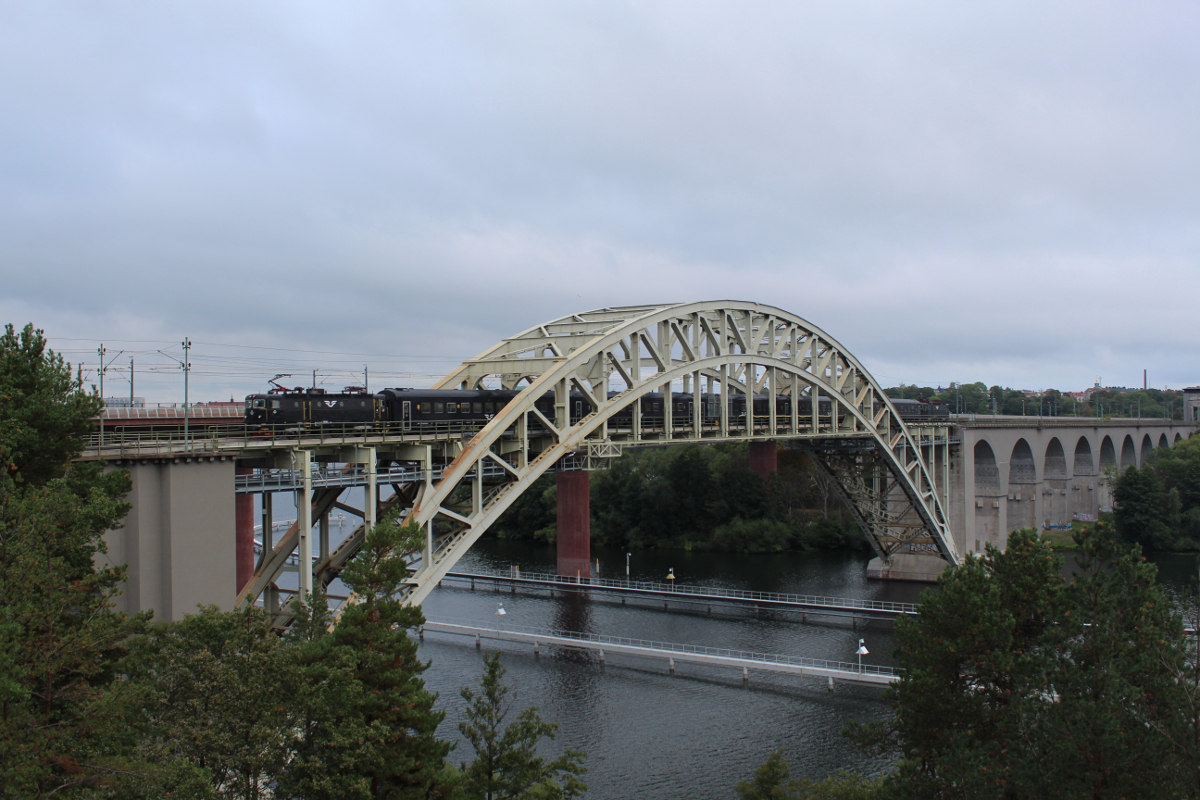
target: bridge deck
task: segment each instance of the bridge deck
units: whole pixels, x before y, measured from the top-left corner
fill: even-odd
[[[540,631],[519,626],[510,626],[506,629],[484,627],[475,622],[456,620],[427,620],[422,633],[434,632],[476,638],[477,647],[483,639],[533,644],[537,650],[542,645],[590,650],[598,652],[602,661],[606,652],[668,661],[673,672],[675,662],[742,668],[745,678],[751,669],[760,672],[772,672],[828,679],[875,685],[887,685],[899,679],[898,673],[890,667],[854,664],[850,663],[654,641],[565,631]]]
[[[917,613],[915,604],[744,590],[688,585],[672,586],[666,583],[590,578],[575,579],[544,573],[491,571],[485,570],[472,572],[448,572],[443,580],[481,581],[518,586],[574,590],[625,596],[650,597],[666,601],[703,604],[720,603],[818,613],[889,618]]]
[[[277,426],[213,425],[185,436],[182,427],[170,426],[132,431],[112,431],[105,433],[102,445],[98,432],[88,437],[80,460],[113,460],[223,455],[239,457],[255,457],[268,452],[341,446],[419,445],[469,441],[484,429],[482,421],[413,425],[400,423],[311,425],[307,427]],[[718,425],[704,424],[698,430],[689,424],[674,424],[669,433],[660,425],[642,424],[636,433],[631,428],[608,427],[609,443],[623,447],[673,444],[739,442],[751,438],[791,441],[841,439],[867,445],[871,437],[864,431],[833,431],[827,423],[814,430],[791,431],[780,421],[773,431],[767,419],[756,417],[749,431],[744,420],[730,423],[724,436]],[[939,427],[920,422],[913,434],[923,445],[946,444],[945,422]],[[530,433],[534,441],[549,434],[533,428]],[[512,438],[512,430],[503,435]]]

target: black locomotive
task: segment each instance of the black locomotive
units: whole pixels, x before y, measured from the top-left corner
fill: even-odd
[[[281,388],[246,397],[245,422],[252,426],[305,426],[338,424],[368,427],[380,423],[392,423],[404,428],[453,423],[482,426],[521,392],[514,390],[428,390],[390,387],[372,395],[357,387],[350,387],[334,394],[323,389]],[[901,418],[916,420],[948,417],[947,405],[926,400],[892,400]],[[665,394],[656,392],[643,395],[638,405],[639,423],[643,428],[663,427],[666,423]],[[672,393],[672,427],[689,427],[693,424],[696,396],[688,393]],[[703,425],[716,425],[720,423],[722,394],[701,393],[700,397],[700,417]],[[569,412],[573,424],[592,412],[591,404],[581,392],[570,393]],[[744,424],[747,411],[746,395],[730,394],[728,416],[732,424]],[[554,394],[548,392],[536,400],[533,406],[550,422],[555,424],[557,412]],[[764,422],[769,419],[771,396],[757,393],[752,400],[753,417]],[[774,397],[776,418],[781,422],[791,418],[793,401],[789,394]],[[634,407],[630,405],[613,414],[608,424],[620,428],[633,426]],[[830,424],[832,411],[831,399],[821,396],[818,409],[820,424]],[[812,405],[810,398],[800,397],[796,411],[801,420],[811,419]]]

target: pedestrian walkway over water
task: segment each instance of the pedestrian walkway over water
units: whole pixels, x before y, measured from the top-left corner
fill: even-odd
[[[426,633],[439,633],[476,638],[476,647],[482,647],[482,639],[532,644],[536,654],[542,645],[580,649],[596,652],[603,663],[606,653],[650,658],[667,662],[668,670],[674,674],[676,662],[741,668],[743,680],[750,680],[751,671],[789,674],[824,679],[831,688],[835,680],[883,686],[898,680],[899,675],[894,668],[744,651],[557,630],[544,630],[506,625],[504,629],[483,626],[476,622],[464,620],[439,620],[429,619],[423,627],[421,637]]]
[[[661,599],[666,603],[674,602],[707,605],[717,603],[843,616],[886,618],[916,614],[916,604],[720,588],[707,586],[685,585],[672,586],[666,583],[595,578],[570,578],[546,573],[526,572],[514,567],[510,570],[477,570],[473,572],[449,572],[442,581],[470,582],[472,587],[480,581],[513,588],[586,591],[624,597],[643,597]]]

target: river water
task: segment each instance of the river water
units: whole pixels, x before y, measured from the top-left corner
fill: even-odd
[[[795,775],[820,778],[845,768],[871,775],[888,769],[888,762],[860,754],[839,732],[849,721],[881,719],[889,714],[880,688],[837,683],[832,691],[815,679],[752,672],[747,686],[738,670],[677,663],[674,677],[663,662],[607,654],[603,665],[595,653],[545,648],[536,656],[530,646],[503,642],[506,679],[516,690],[518,708],[536,704],[545,720],[560,724],[558,745],[586,751],[590,798],[733,798],[735,783],[748,778],[773,749],[783,748]],[[801,619],[800,614],[714,606],[710,616],[703,607],[663,609],[661,602],[567,595],[511,594],[480,585],[476,591],[447,582],[429,596],[424,608],[427,617],[468,619],[484,625],[553,628],[852,662],[861,637],[870,651],[863,663],[890,664],[894,642],[891,622],[852,623],[846,618]],[[749,555],[652,551],[632,554],[632,579],[662,581],[672,567],[680,583],[755,590],[915,602],[923,585],[871,582],[865,579],[866,555],[845,553]],[[420,652],[433,663],[424,678],[448,713],[440,734],[460,742],[455,759],[469,760],[469,748],[456,731],[464,706],[458,689],[477,684],[483,667],[482,654],[470,639],[428,634]],[[477,567],[553,572],[554,548],[484,539],[455,568],[461,572]],[[624,578],[625,553],[596,551],[602,577]],[[484,640],[484,652],[501,646]],[[495,614],[501,602],[507,615]]]
[[[537,705],[544,719],[560,725],[558,741],[544,752],[566,747],[587,751],[589,798],[734,798],[734,784],[749,777],[774,749],[783,748],[794,775],[818,779],[845,769],[873,776],[890,769],[887,760],[864,755],[839,734],[846,723],[886,718],[890,713],[879,688],[839,683],[831,691],[817,679],[753,673],[747,686],[737,670],[678,663],[673,677],[664,662],[607,654],[603,665],[595,653],[545,648],[536,656],[529,645],[485,641],[481,653],[468,638],[428,634],[420,652],[432,665],[424,675],[428,688],[440,693],[439,705],[448,713],[439,733],[459,743],[453,759],[470,760],[470,748],[457,731],[465,704],[459,695],[460,687],[477,685],[483,666],[482,653],[502,649],[507,681],[516,691],[515,709]],[[759,612],[727,606],[663,609],[661,602],[572,595],[512,594],[479,584],[476,590],[448,583],[433,592],[424,606],[427,617],[466,619],[488,627],[524,626],[561,629],[851,662],[861,637],[870,651],[863,663],[891,665],[895,643],[890,622],[807,617],[791,612]],[[701,552],[634,552],[630,564],[632,579],[662,581],[671,567],[680,582],[743,589],[915,603],[926,585],[867,581],[865,574],[867,555],[844,552],[731,555]],[[553,572],[556,561],[553,547],[482,539],[456,567],[457,572],[481,568]],[[1155,556],[1163,584],[1176,590],[1197,573],[1194,556]],[[600,577],[624,578],[625,552],[599,550]],[[501,603],[507,614],[495,614]]]

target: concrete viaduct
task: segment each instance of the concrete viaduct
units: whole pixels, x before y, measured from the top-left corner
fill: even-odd
[[[1141,466],[1153,449],[1171,447],[1194,432],[1196,423],[1155,419],[1100,419],[1069,417],[1015,417],[975,415],[955,415],[951,430],[949,511],[950,525],[961,553],[982,553],[987,544],[1003,548],[1011,531],[1026,527],[1069,524],[1077,516],[1094,519],[1101,510],[1112,510],[1112,479],[1129,466]],[[891,577],[931,580],[930,570],[939,571],[945,565],[928,559],[894,558]],[[881,577],[888,577],[881,564],[872,564],[872,572]]]

